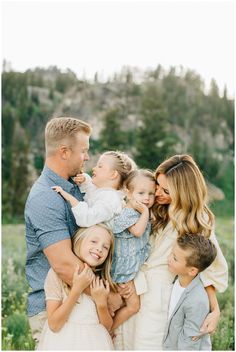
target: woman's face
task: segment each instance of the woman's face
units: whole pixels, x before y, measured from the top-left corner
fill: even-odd
[[[156,194],[155,192],[156,198],[156,202],[159,204],[163,205],[167,205],[171,203],[171,198],[169,194],[169,190],[168,188],[166,176],[163,174],[159,174],[156,181],[157,182],[156,189]]]

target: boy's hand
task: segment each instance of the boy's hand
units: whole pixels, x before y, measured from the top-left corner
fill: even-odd
[[[86,177],[85,177],[84,173],[80,173],[82,174],[77,174],[74,178],[74,182],[78,185],[79,185],[84,182],[86,181]]]
[[[79,266],[77,266],[74,273],[73,278],[72,290],[79,291],[80,293],[84,291],[84,289],[88,287],[91,283],[93,280],[95,275],[94,274],[91,268],[85,263],[84,262],[84,267],[80,274],[79,271]]]
[[[98,276],[94,278],[90,285],[90,290],[92,299],[94,300],[97,305],[107,305],[107,301],[110,290],[109,284],[107,280],[105,282],[105,286],[104,284],[102,278],[101,280]]]

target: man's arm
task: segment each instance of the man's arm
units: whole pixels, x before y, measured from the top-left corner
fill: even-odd
[[[44,249],[44,253],[53,269],[58,275],[61,279],[71,286],[74,272],[77,264],[79,264],[79,272],[81,272],[84,266],[83,262],[76,257],[72,251],[71,246],[71,239],[66,239],[50,245]]]

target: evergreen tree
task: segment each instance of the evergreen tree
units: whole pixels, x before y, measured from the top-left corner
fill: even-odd
[[[125,134],[121,129],[121,113],[119,109],[117,108],[113,108],[106,113],[103,118],[103,128],[100,133],[101,145],[101,149],[102,151],[111,149],[109,150],[123,149],[123,148],[125,144]]]
[[[138,129],[137,134],[135,159],[138,165],[141,167],[153,169],[167,157],[172,153],[176,140],[169,127],[167,112],[163,104],[163,93],[160,88],[154,85],[151,85],[147,87],[142,99],[141,118],[141,125]]]

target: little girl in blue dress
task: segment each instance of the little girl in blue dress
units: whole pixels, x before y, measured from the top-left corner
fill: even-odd
[[[149,236],[151,231],[150,210],[155,200],[155,192],[156,186],[155,179],[151,171],[140,169],[131,171],[126,180],[124,185],[126,190],[127,199],[127,203],[119,215],[114,219],[113,233],[115,237],[115,248],[112,263],[112,268],[111,273],[113,281],[118,284],[126,283],[132,281],[143,263],[147,260],[149,253]],[[125,306],[121,307],[116,313],[113,322],[112,331],[134,314],[138,312],[140,305],[139,296],[134,292],[130,297],[125,299]]]

